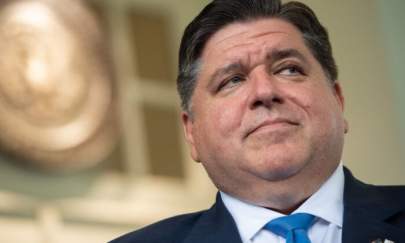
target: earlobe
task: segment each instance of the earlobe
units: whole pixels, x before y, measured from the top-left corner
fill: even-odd
[[[195,140],[195,136],[193,128],[194,128],[194,123],[190,114],[184,111],[183,111],[181,115],[182,117],[183,130],[185,135],[185,138],[189,146],[190,150],[191,156],[196,162],[200,162],[200,157],[199,159],[198,151],[196,147]]]
[[[344,133],[347,134],[349,130],[349,126],[347,121],[348,120],[344,119]]]
[[[342,90],[342,89],[339,82],[338,81],[335,81],[334,85],[333,83],[333,87],[337,100],[339,103],[343,112],[344,109],[344,104],[345,106],[344,100],[344,96]]]
[[[344,97],[341,86],[340,86],[339,82],[335,81],[334,86],[334,88],[335,94],[339,104],[340,104],[342,111],[344,110],[344,106],[345,104]],[[344,119],[344,133],[347,134],[349,130],[349,126],[348,123],[346,119]]]

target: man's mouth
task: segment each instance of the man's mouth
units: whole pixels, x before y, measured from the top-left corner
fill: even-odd
[[[267,130],[277,130],[290,127],[293,126],[297,126],[300,124],[297,122],[293,121],[289,119],[281,118],[277,118],[273,119],[269,119],[262,122],[259,125],[255,126],[251,129],[249,129],[245,137],[245,138],[251,135],[252,134],[266,129]]]

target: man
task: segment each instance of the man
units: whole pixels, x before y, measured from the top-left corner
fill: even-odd
[[[220,192],[214,206],[209,210],[168,219],[116,239],[113,243],[202,243],[229,242],[233,243],[296,242],[405,242],[405,187],[378,187],[364,184],[355,179],[348,170],[343,168],[341,161],[344,137],[349,127],[343,116],[344,100],[340,85],[337,81],[337,70],[326,30],[319,22],[312,10],[302,3],[292,2],[282,4],[276,0],[214,0],[192,21],[185,31],[180,48],[178,88],[182,101],[182,119],[187,141],[190,145],[192,159],[201,162]]]

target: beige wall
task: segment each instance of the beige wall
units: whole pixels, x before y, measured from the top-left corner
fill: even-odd
[[[311,6],[318,14],[320,19],[329,30],[334,51],[340,71],[340,78],[346,99],[346,116],[350,125],[350,131],[346,138],[346,145],[344,155],[344,163],[361,179],[371,183],[384,184],[405,184],[404,174],[405,170],[404,153],[403,149],[405,145],[401,139],[400,106],[397,102],[393,74],[388,64],[390,57],[387,51],[383,26],[381,22],[381,12],[375,0],[347,0],[335,1],[307,0],[303,2]]]

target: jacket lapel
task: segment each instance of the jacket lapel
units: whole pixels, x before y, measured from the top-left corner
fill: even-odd
[[[342,240],[343,243],[361,242],[369,243],[377,239],[387,239],[396,242],[405,242],[405,233],[398,227],[392,225],[387,222],[388,219],[393,216],[404,210],[404,206],[398,200],[388,199],[393,195],[387,194],[388,190],[383,191],[380,187],[365,184],[355,179],[350,172],[345,167],[344,211],[343,231]]]
[[[235,223],[232,217],[224,205],[221,198],[218,192],[216,202],[213,207],[203,214],[190,233],[184,241],[184,243],[222,243],[227,242],[238,243],[242,243],[240,236]]]

